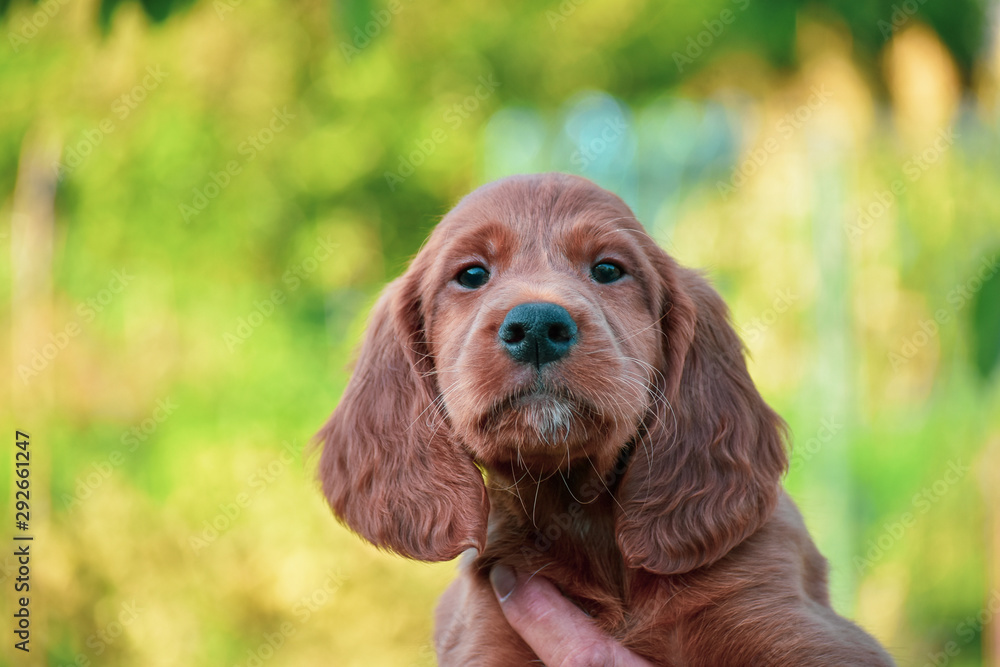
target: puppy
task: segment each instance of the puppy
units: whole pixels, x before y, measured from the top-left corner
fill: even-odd
[[[657,664],[690,667],[753,666],[892,665],[892,660],[874,639],[831,609],[827,588],[827,566],[779,481],[787,465],[784,423],[761,398],[748,373],[740,343],[721,298],[699,274],[681,267],[655,244],[622,200],[583,178],[560,174],[509,177],[477,189],[446,215],[405,273],[387,287],[374,309],[357,364],[341,401],[320,435],[319,477],[332,509],[350,528],[377,546],[424,561],[447,560],[474,546],[480,554],[444,599],[437,613],[436,641],[440,665],[530,665],[539,660],[506,622],[486,576],[498,562],[524,572],[540,571],[622,645]]]

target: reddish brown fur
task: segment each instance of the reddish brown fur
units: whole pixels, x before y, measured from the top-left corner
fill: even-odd
[[[649,238],[622,200],[580,177],[549,174],[504,179],[473,192],[445,217],[405,274],[388,287],[376,306],[353,378],[321,436],[320,480],[333,509],[353,530],[377,545],[420,560],[446,560],[473,546],[482,553],[445,595],[438,609],[436,638],[441,665],[526,665],[537,659],[506,623],[485,575],[490,567],[501,562],[523,571],[540,571],[624,645],[659,664],[675,666],[776,665],[892,665],[891,659],[871,637],[830,609],[825,565],[779,480],[787,465],[783,422],[764,402],[748,375],[741,346],[720,296],[696,273],[680,267]],[[496,341],[501,321],[513,306],[537,300],[563,305],[579,327],[578,342],[566,358],[538,369],[514,362]],[[453,278],[472,263],[490,268],[490,282],[476,291],[460,287]],[[621,281],[601,285],[590,278],[590,267],[608,259],[626,268]]]

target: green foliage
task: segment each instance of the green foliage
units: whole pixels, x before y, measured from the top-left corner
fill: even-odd
[[[973,360],[976,369],[984,380],[989,380],[1000,363],[1000,271],[995,271],[983,280],[983,284],[975,298],[975,303],[972,313],[972,339],[970,347],[973,354]]]

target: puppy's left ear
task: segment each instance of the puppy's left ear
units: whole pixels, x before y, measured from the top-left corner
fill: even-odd
[[[618,491],[622,511],[617,526],[618,541],[628,564],[662,574],[683,573],[715,562],[757,530],[772,513],[780,492],[780,478],[787,466],[784,423],[762,399],[747,371],[741,342],[729,322],[728,310],[720,297],[700,275],[679,266],[660,250],[654,259],[663,282],[662,325],[664,346],[664,367],[660,369],[663,397],[652,408]]]

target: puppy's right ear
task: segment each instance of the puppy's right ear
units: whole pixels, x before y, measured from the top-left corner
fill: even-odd
[[[429,561],[451,560],[469,547],[484,548],[489,506],[481,474],[470,457],[453,441],[451,430],[438,406],[434,367],[424,335],[417,274],[412,270],[388,286],[374,308],[356,367],[336,410],[318,436],[322,450],[318,474],[331,508],[349,527],[374,544],[414,559]]]

